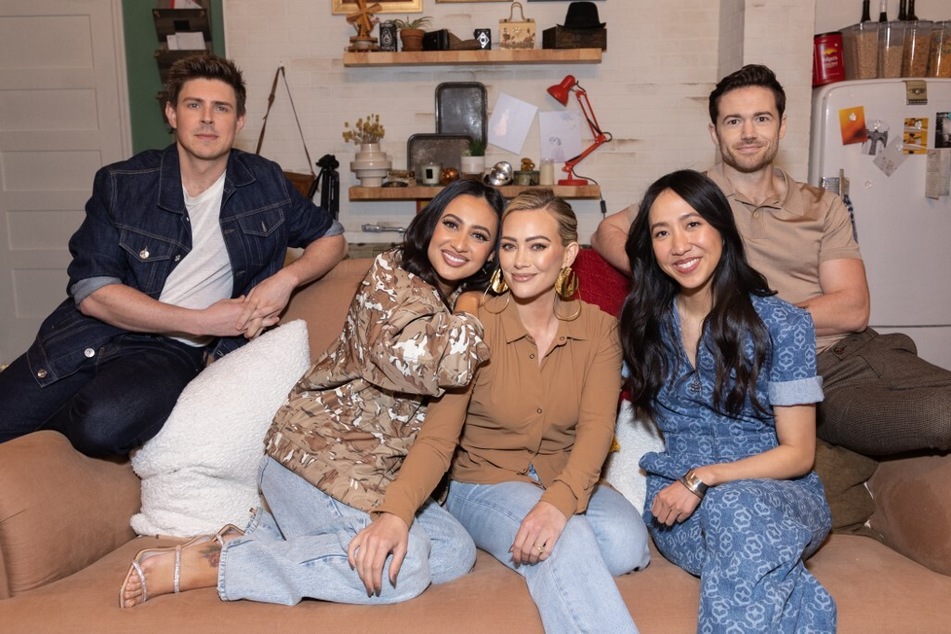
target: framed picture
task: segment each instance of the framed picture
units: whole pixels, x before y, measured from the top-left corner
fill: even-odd
[[[486,2],[509,2],[512,0],[436,0],[436,3],[463,3]]]
[[[423,0],[367,0],[367,6],[371,5],[375,3],[381,5],[382,9],[379,13],[411,13],[422,12]],[[332,4],[332,14],[350,15],[358,6],[356,0],[331,0]]]

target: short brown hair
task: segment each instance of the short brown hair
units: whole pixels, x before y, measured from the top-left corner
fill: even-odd
[[[754,86],[766,88],[773,92],[779,117],[782,118],[785,110],[786,100],[786,93],[771,69],[764,65],[754,64],[749,64],[721,79],[709,96],[709,113],[712,123],[716,126],[719,115],[719,100],[725,93],[738,89]]]
[[[180,59],[173,63],[169,71],[166,87],[169,103],[176,107],[182,86],[188,81],[194,79],[213,79],[222,81],[233,87],[236,97],[236,108],[238,117],[244,116],[246,111],[246,87],[241,72],[231,60],[209,53],[203,53]]]

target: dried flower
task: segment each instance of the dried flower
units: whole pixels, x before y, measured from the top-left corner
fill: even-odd
[[[379,142],[385,136],[385,130],[383,126],[380,122],[380,115],[376,114],[369,114],[365,120],[362,118],[358,119],[352,130],[348,121],[344,123],[343,139],[347,142],[351,142],[357,145]]]

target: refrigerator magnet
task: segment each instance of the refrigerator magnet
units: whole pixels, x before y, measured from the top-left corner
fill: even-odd
[[[902,152],[906,154],[925,154],[927,151],[927,141],[928,117],[907,117],[904,119],[903,142]]]
[[[873,162],[885,175],[890,177],[907,158],[908,155],[903,153],[903,140],[899,138],[894,140],[891,144],[887,145],[883,151],[876,156]]]
[[[935,149],[951,148],[951,112],[940,112],[936,114],[935,141],[934,145]]]
[[[864,109],[863,105],[857,107],[847,108],[839,110],[839,118],[843,145],[862,143],[867,139],[867,133]]]

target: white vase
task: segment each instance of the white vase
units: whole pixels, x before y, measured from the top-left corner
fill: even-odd
[[[481,179],[485,171],[485,156],[472,156],[464,155],[460,157],[460,173],[464,176],[477,176]]]
[[[360,150],[356,153],[354,159],[350,164],[350,168],[356,175],[362,187],[380,187],[392,166],[392,161],[380,148],[380,143],[368,143],[360,145]]]

